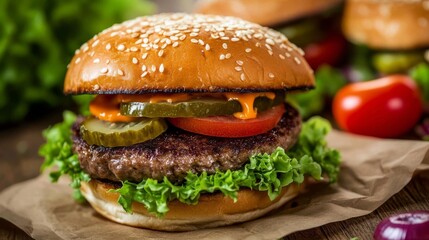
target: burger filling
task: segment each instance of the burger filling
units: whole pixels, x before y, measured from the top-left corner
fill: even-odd
[[[131,95],[97,95],[90,105],[91,116],[77,118],[68,112],[64,122],[44,132],[48,142],[42,147],[40,152],[46,159],[43,168],[56,164],[60,170],[50,174],[54,181],[64,174],[70,175],[73,181],[72,185],[79,196],[80,181],[98,180],[117,183],[118,188],[110,190],[119,193],[118,203],[128,212],[132,212],[131,202],[135,201],[144,204],[149,211],[161,216],[168,212],[168,202],[176,199],[187,204],[196,204],[201,194],[221,192],[236,201],[239,188],[248,188],[261,191],[266,191],[271,200],[277,199],[283,188],[293,183],[302,183],[306,175],[320,181],[325,176],[332,182],[336,181],[339,168],[339,153],[327,147],[324,137],[330,129],[329,122],[318,118],[310,120],[302,126],[298,112],[283,102],[284,92],[268,93],[183,94]]]

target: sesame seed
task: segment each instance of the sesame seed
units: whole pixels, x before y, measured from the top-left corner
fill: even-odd
[[[138,59],[134,57],[132,59],[133,64],[137,64],[138,63]]]
[[[245,51],[247,53],[249,53],[253,50],[250,48],[246,48]]]
[[[142,73],[141,76],[143,78],[149,73],[146,71]]]
[[[159,72],[162,73],[164,72],[164,65],[162,64],[160,64],[159,68]]]
[[[147,70],[147,69],[146,65],[142,65],[141,69],[143,72]]]
[[[99,60],[101,59],[97,58],[93,60],[93,63],[99,63],[101,61]]]
[[[137,45],[142,43],[143,41],[143,39],[138,39],[135,43],[136,45],[137,43]]]
[[[146,59],[148,55],[148,53],[146,52],[142,55],[142,59]]]
[[[220,54],[220,55],[219,59],[222,60],[226,59],[225,58],[225,55],[224,54]]]
[[[148,38],[144,38],[143,41],[143,43],[147,44],[149,41],[149,39]]]
[[[92,57],[94,56],[95,52],[93,51],[89,53],[89,56]]]
[[[291,57],[291,54],[290,54],[286,52],[285,54],[287,58],[288,56],[288,58]]]
[[[103,68],[99,71],[104,74],[108,72],[108,68],[104,67],[106,68]]]
[[[99,90],[99,88],[100,88],[98,84],[96,84],[93,86],[93,90]]]
[[[118,71],[117,69],[118,75],[124,76],[124,72],[122,70],[118,69]]]
[[[92,47],[94,47],[98,45],[99,42],[98,38],[97,40],[93,42]]]
[[[269,78],[274,78],[274,74],[272,73],[270,73],[268,74]]]
[[[244,73],[241,73],[240,78],[241,81],[244,81],[246,78]]]
[[[232,38],[231,39],[232,42],[236,42],[240,40],[239,38],[234,37]]]
[[[255,46],[258,47],[262,46],[261,45],[260,42],[256,42]]]
[[[200,45],[204,46],[205,43],[204,42],[202,39],[199,39],[198,42]]]
[[[157,66],[153,65],[151,67],[152,72],[156,72],[156,67]]]
[[[186,39],[186,35],[182,35],[182,37],[181,35],[179,39],[182,41],[185,39]]]
[[[175,42],[172,44],[173,47],[177,47],[179,44],[179,42]]]
[[[75,64],[78,64],[81,60],[81,58],[79,57],[75,60]]]
[[[205,46],[206,51],[209,51],[210,50],[210,46],[211,45],[207,44]]]
[[[158,56],[161,57],[162,57],[162,56],[164,52],[165,51],[161,50],[158,52]]]
[[[225,56],[226,59],[229,59],[231,56],[230,52],[229,54],[228,52]]]
[[[281,54],[279,54],[279,57],[284,60],[285,58],[285,56]]]
[[[273,55],[273,51],[269,50],[268,51],[269,55],[273,56],[271,55]]]
[[[123,51],[125,48],[126,47],[122,44],[121,44],[117,46],[117,50],[119,51]]]
[[[237,65],[242,66],[243,65],[243,61],[239,60],[236,61]]]
[[[222,46],[224,49],[227,49],[228,47],[227,43],[223,43]]]
[[[270,50],[272,50],[271,46],[269,44],[265,44],[266,48]]]
[[[235,69],[237,71],[242,71],[242,67],[240,66],[236,66]]]
[[[153,49],[158,49],[160,47],[156,44],[155,44],[153,45],[152,46]]]
[[[221,37],[222,40],[230,40],[229,37]]]
[[[169,38],[173,41],[176,41],[180,39],[176,36],[172,36]]]
[[[129,49],[133,52],[137,52],[138,50],[138,48],[136,47],[132,47]]]
[[[110,60],[108,58],[106,61],[106,64],[109,64],[110,62]]]
[[[160,39],[158,38],[154,40],[154,44],[158,44],[160,41]]]
[[[298,64],[301,64],[301,61],[296,57],[294,57],[294,61]]]
[[[194,37],[198,36],[200,34],[193,32],[189,34],[189,36]]]
[[[269,38],[268,38],[265,40],[267,44],[271,45],[275,45],[275,43],[273,39]]]
[[[85,45],[83,48],[83,52],[87,52],[89,49],[88,45]]]
[[[193,43],[198,43],[198,40],[196,39],[191,39],[190,41]]]

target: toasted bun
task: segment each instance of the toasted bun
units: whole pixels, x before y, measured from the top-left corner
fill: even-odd
[[[196,12],[207,14],[213,14],[229,16],[234,16],[253,22],[266,26],[271,26],[297,19],[306,16],[317,14],[335,6],[342,2],[342,0],[267,0],[263,1],[259,0],[200,0],[197,5]]]
[[[304,184],[299,185],[293,184],[283,189],[279,197],[272,201],[268,198],[267,192],[263,192],[247,189],[238,191],[238,199],[236,203],[230,198],[225,196],[221,193],[213,194],[202,194],[197,205],[188,205],[175,200],[171,201],[168,205],[170,211],[162,218],[157,218],[154,214],[150,214],[142,204],[134,202],[132,206],[133,210],[132,214],[126,213],[123,209],[117,202],[119,194],[107,191],[114,187],[106,183],[95,180],[91,180],[89,183],[83,182],[81,188],[82,193],[95,210],[105,217],[116,222],[132,226],[167,231],[187,231],[233,224],[246,221],[257,218],[281,206],[286,202],[297,196]]]
[[[429,46],[429,0],[349,0],[346,4],[343,19],[343,31],[347,38],[353,42],[361,44],[365,44],[373,48],[402,50]]]
[[[314,86],[314,79],[312,71],[302,56],[303,52],[278,32],[236,18],[215,16],[180,14],[162,14],[131,20],[114,26],[102,32],[83,45],[76,53],[69,66],[65,81],[64,92],[68,94],[91,93],[99,94],[108,93],[186,92],[256,91],[265,91],[310,88]]]

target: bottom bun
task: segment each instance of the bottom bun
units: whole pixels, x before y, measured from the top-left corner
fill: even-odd
[[[106,218],[119,223],[136,227],[167,231],[187,231],[220,226],[229,225],[254,219],[259,217],[281,206],[285,203],[298,195],[304,184],[292,184],[283,188],[281,194],[273,201],[270,200],[266,191],[259,191],[247,189],[243,189],[238,192],[238,197],[236,202],[222,193],[208,194],[202,194],[197,205],[188,205],[177,200],[174,200],[168,203],[169,211],[164,217],[159,218],[147,211],[143,204],[137,202],[133,202],[132,207],[133,214],[125,212],[123,208],[116,202],[120,194],[107,191],[115,187],[111,184],[95,180],[91,180],[89,183],[83,182],[81,187],[82,193],[94,209]]]

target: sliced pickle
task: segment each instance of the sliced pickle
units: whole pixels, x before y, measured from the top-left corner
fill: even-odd
[[[81,126],[80,131],[82,137],[89,145],[98,145],[108,147],[128,146],[155,138],[164,132],[167,128],[166,120],[155,118],[147,119],[147,118],[132,122],[118,122],[114,123],[100,120],[96,118],[89,118],[85,120]]]
[[[380,72],[386,74],[399,73],[404,72],[408,70],[419,63],[424,61],[423,53],[417,52],[387,52],[383,53],[378,53],[374,55],[372,60],[375,68]]]
[[[120,115],[136,117],[146,117],[150,118],[157,117],[204,117],[213,116],[230,115],[242,111],[242,107],[238,101],[234,100],[229,101],[220,99],[196,99],[187,101],[174,103],[162,102],[157,103],[141,102],[136,102],[122,103],[120,109],[122,114]],[[254,106],[260,112],[269,109],[269,108],[282,102],[284,98],[282,94],[276,94],[276,97],[272,100],[265,97],[259,97],[255,99]]]

